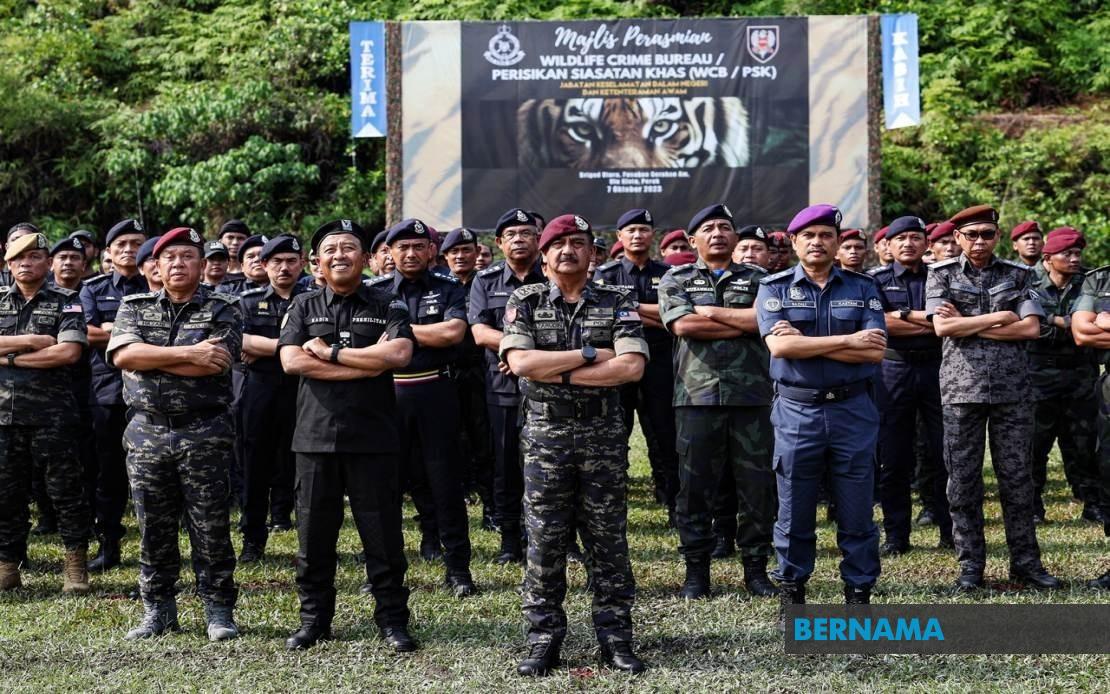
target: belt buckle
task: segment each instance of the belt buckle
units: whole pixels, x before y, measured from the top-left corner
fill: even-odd
[[[824,391],[822,397],[823,401],[827,403],[835,402],[837,399],[837,394],[834,389],[831,389]]]

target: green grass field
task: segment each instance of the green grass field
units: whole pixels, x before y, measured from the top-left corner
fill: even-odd
[[[143,643],[124,642],[123,635],[141,616],[141,603],[126,597],[137,581],[137,537],[133,517],[124,548],[125,565],[94,579],[94,594],[77,599],[60,596],[61,549],[56,538],[35,539],[29,553],[37,570],[24,574],[24,589],[0,596],[0,691],[234,690],[244,691],[391,690],[545,691],[646,689],[668,691],[770,690],[779,692],[852,691],[1110,690],[1110,656],[786,656],[775,623],[777,601],[749,599],[743,588],[739,557],[713,564],[716,598],[690,605],[675,597],[684,573],[676,554],[677,535],[666,528],[665,514],[652,502],[643,442],[637,435],[633,447],[630,545],[639,590],[635,616],[638,650],[651,669],[636,681],[598,665],[582,566],[571,565],[567,606],[571,624],[562,669],[544,681],[523,683],[513,671],[524,650],[518,594],[520,568],[491,565],[498,545],[496,535],[478,529],[478,508],[471,508],[474,572],[483,594],[464,601],[454,600],[440,587],[442,568],[414,558],[420,537],[407,506],[405,527],[414,632],[423,648],[411,657],[394,657],[376,637],[370,599],[357,594],[363,574],[353,557],[360,547],[349,519],[341,537],[335,640],[306,653],[286,653],[282,641],[298,624],[293,565],[297,537],[291,531],[272,536],[266,563],[237,571],[242,592],[236,616],[245,634],[237,641],[211,645],[203,635],[203,608],[191,591],[193,579],[186,560],[182,573],[185,590],[180,599],[183,632]],[[1050,594],[1006,590],[1007,562],[993,477],[988,478],[989,577],[993,590],[977,598],[951,598],[946,589],[957,573],[954,557],[935,548],[935,528],[913,531],[917,552],[884,562],[875,603],[990,602],[1099,603],[1110,597],[1082,587],[1110,563],[1110,548],[1099,527],[1076,520],[1080,510],[1067,493],[1058,459],[1054,459],[1049,491],[1049,523],[1038,530],[1047,566],[1070,583],[1070,589]],[[818,568],[810,584],[810,602],[841,602],[833,526],[820,523]]]

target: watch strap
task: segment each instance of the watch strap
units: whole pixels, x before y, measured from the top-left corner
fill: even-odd
[[[334,364],[339,364],[339,352],[342,347],[338,344],[333,344],[331,354],[330,360]]]

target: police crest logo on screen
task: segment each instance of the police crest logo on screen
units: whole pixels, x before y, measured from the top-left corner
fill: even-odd
[[[525,57],[525,53],[521,50],[520,41],[512,34],[509,26],[503,24],[498,29],[495,35],[490,39],[487,51],[483,54],[487,61],[494,65],[501,67],[513,66]]]
[[[779,26],[752,26],[747,28],[747,49],[752,58],[761,63],[767,63],[778,53],[780,42]]]

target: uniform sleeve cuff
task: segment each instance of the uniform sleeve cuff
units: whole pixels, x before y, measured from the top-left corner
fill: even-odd
[[[642,354],[646,358],[650,359],[650,354],[647,342],[643,338],[624,337],[614,340],[614,349],[617,356],[632,353]]]
[[[528,350],[535,349],[534,339],[525,335],[515,334],[504,335],[499,346],[498,357],[505,362],[505,356],[507,352],[513,349],[521,349]]]
[[[1027,300],[1019,304],[1017,311],[1018,316],[1023,319],[1029,316],[1034,316],[1043,317],[1045,314],[1043,309],[1038,302],[1031,300]]]
[[[120,348],[129,344],[142,342],[141,338],[137,335],[133,334],[113,334],[105,350],[105,355],[107,360],[110,365],[114,366],[114,362],[113,358],[114,352]]]
[[[695,314],[694,306],[683,304],[682,305],[673,307],[660,313],[660,319],[664,326],[669,330],[673,322],[684,316]]]
[[[57,339],[57,343],[75,343],[87,346],[88,344],[87,336],[85,332],[78,330],[67,330],[59,332]]]
[[[937,308],[947,301],[942,297],[936,297],[932,298],[927,298],[925,302],[925,310],[926,318],[931,318],[935,313]]]

